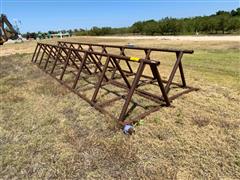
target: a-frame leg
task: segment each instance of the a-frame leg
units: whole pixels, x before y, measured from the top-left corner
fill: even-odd
[[[39,47],[39,44],[37,44],[33,54],[31,62],[33,62],[37,51]]]
[[[62,51],[60,50],[63,48],[59,47],[57,53],[57,55],[55,56],[53,65],[52,69],[50,73],[51,75],[53,73],[58,60],[59,60],[60,55]]]
[[[157,66],[151,64],[151,66],[150,64],[151,69],[154,79],[157,79],[158,84],[162,93],[162,95],[164,99],[164,102],[165,100],[167,106],[171,105],[170,104],[170,102],[166,92],[165,93],[165,89],[161,79],[160,73],[158,71]]]
[[[96,101],[96,98],[100,88],[103,80],[105,76],[105,74],[107,70],[110,60],[110,57],[108,56],[103,69],[101,73],[101,75],[96,85],[96,88],[92,97],[91,101],[94,102]]]
[[[75,79],[74,83],[72,87],[72,89],[75,89],[78,81],[80,77],[80,75],[84,66],[85,66],[86,61],[88,57],[88,53],[86,52],[85,51],[84,56],[82,59],[80,66],[78,70],[78,72]]]
[[[64,75],[67,67],[69,63],[70,58],[72,51],[70,48],[69,51],[68,51],[66,60],[61,74],[60,79],[62,81]]]
[[[44,66],[44,69],[45,71],[49,62],[50,57],[52,56],[52,52],[54,49],[54,47],[50,48],[50,51],[47,58]]]
[[[42,44],[39,44],[39,48],[38,48],[36,56],[34,60],[34,63],[36,63],[40,52],[42,48]]]
[[[128,108],[130,102],[132,98],[134,92],[137,86],[142,74],[144,70],[145,64],[141,61],[138,68],[136,75],[131,86],[131,88],[130,88],[124,104],[120,115],[118,120],[121,121],[123,121],[126,115],[126,112]]]
[[[170,90],[170,85],[171,85],[176,72],[178,67],[179,67],[179,62],[180,64],[183,54],[183,52],[179,52],[178,57],[177,55],[177,59],[171,73],[166,85],[165,88],[166,93],[168,94]]]
[[[180,59],[179,65],[179,69],[181,77],[182,82],[182,86],[185,87],[186,87],[186,82],[183,69],[182,62]],[[179,52],[176,52],[176,57],[178,58],[180,54]]]

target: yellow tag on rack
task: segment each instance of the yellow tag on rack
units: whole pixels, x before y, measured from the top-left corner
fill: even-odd
[[[141,59],[137,57],[130,57],[130,60],[135,61],[139,61]]]

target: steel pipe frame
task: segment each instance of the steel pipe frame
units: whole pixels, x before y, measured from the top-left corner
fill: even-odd
[[[151,52],[156,51],[165,52],[176,53],[176,59],[175,64],[173,67],[168,80],[161,80],[166,84],[165,89],[167,93],[168,94],[170,90],[170,86],[173,84],[186,89],[186,93],[197,90],[198,89],[187,86],[185,78],[182,64],[182,60],[183,54],[191,54],[195,52],[192,50],[173,49],[155,48],[134,47],[124,46],[115,45],[99,44],[90,43],[74,42],[58,41],[58,45],[60,46],[69,47],[75,48],[74,45],[78,45],[78,49],[79,48],[83,49],[83,45],[89,46],[88,50],[93,50],[93,47],[101,47],[103,52],[107,53],[106,48],[116,48],[120,50],[120,55],[126,56],[124,51],[125,49],[136,50],[140,50],[144,51],[146,56],[143,58],[148,59],[150,59],[150,56]],[[173,82],[177,69],[179,69],[179,71],[181,76],[182,84],[177,83]],[[124,71],[130,73],[134,75],[130,64],[128,62],[127,64],[128,66],[130,71]],[[114,76],[116,72],[116,68],[115,68],[112,75],[111,79],[114,79]],[[142,75],[143,77],[152,79],[151,78],[151,77],[144,75]],[[178,97],[178,95],[174,95],[174,97]],[[179,96],[183,94],[179,93]]]
[[[58,41],[58,46],[68,47],[73,48],[75,48],[72,43],[68,44],[70,43],[66,43]],[[87,50],[92,51],[94,51],[93,46],[96,46],[94,45],[88,44],[88,46]],[[133,72],[130,65],[128,61],[125,61],[129,69],[129,71],[126,71],[131,73]],[[102,57],[100,54],[100,57],[99,57],[95,55],[95,56],[98,60],[101,65],[102,65],[101,61]],[[102,47],[102,49],[101,53],[108,53],[105,47]],[[85,49],[83,48],[81,43],[76,44],[78,45],[77,49]],[[122,55],[125,56],[124,51],[125,50],[121,50],[120,54],[118,55]],[[111,59],[110,62],[114,68],[114,65]],[[116,70],[116,66],[114,70],[115,72]],[[113,77],[113,76],[111,77],[112,79]],[[84,43],[83,45],[85,45]],[[112,74],[114,75],[114,73]]]
[[[32,58],[32,62],[36,63],[37,60],[41,49],[43,50],[43,53],[40,59],[42,59],[43,59],[44,54],[48,54],[48,59],[47,57],[46,63],[44,67],[44,69],[46,69],[48,62],[51,56],[54,60],[57,56],[57,59],[62,63],[66,62],[65,61],[65,56],[66,56],[68,52],[64,48],[60,48],[57,46],[52,45],[48,44],[38,43],[34,52],[34,54]],[[70,57],[70,60],[75,67],[78,68],[77,63],[76,65],[75,60]],[[84,67],[90,75],[91,74],[92,74],[90,70],[85,66]],[[40,61],[38,65],[40,66],[41,64],[41,60]],[[64,54],[61,53],[64,52]]]
[[[138,83],[145,66],[146,65],[150,65],[153,75],[157,79],[162,93],[165,101],[167,105],[170,105],[170,102],[164,89],[160,76],[156,67],[161,63],[153,60],[141,59],[139,61],[139,67],[132,85],[129,84],[128,81],[120,67],[118,60],[132,61],[130,57],[108,54],[104,53],[100,53],[92,51],[75,49],[71,48],[61,47],[53,45],[38,43],[38,44],[33,55],[32,61],[35,63],[37,62],[39,53],[42,49],[43,53],[48,53],[48,57],[46,63],[43,70],[47,72],[45,67],[52,53],[51,51],[54,49],[57,49],[57,54],[55,51],[54,61],[52,69],[49,75],[53,76],[53,72],[56,65],[57,61],[59,61],[60,53],[65,52],[66,56],[61,55],[65,63],[64,64],[63,70],[59,79],[55,77],[60,82],[66,86],[88,102],[97,109],[101,111],[101,112],[106,111],[102,107],[95,102],[96,101],[97,93],[99,90],[107,69],[110,59],[111,59],[120,72],[128,87],[129,91],[128,95],[126,96],[126,100],[118,120],[120,124],[124,124],[134,122],[140,118],[138,117],[144,117],[154,111],[151,110],[142,114],[134,119],[130,121],[125,121],[126,112],[127,110],[133,94],[137,87],[137,83]],[[91,100],[85,97],[81,94],[76,92],[75,88],[78,81],[80,77],[80,74],[88,56],[89,55],[97,55],[106,56],[108,60],[105,62],[103,70],[97,62],[96,66],[101,73],[100,79],[97,83],[94,94]],[[63,82],[63,77],[66,69],[69,63],[72,52],[77,56],[77,52],[84,52],[84,58],[79,58],[80,54],[78,57],[81,63],[80,67],[77,67],[78,72],[73,86],[71,87]],[[40,59],[41,62],[43,58],[43,54]],[[63,49],[68,50],[68,54]],[[46,51],[47,47],[51,50]],[[116,117],[113,119],[117,119]],[[113,117],[112,115],[109,116]],[[156,108],[153,109],[156,110]]]

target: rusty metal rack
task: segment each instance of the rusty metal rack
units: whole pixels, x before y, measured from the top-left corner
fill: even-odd
[[[186,85],[183,69],[181,61],[184,53],[193,53],[193,51],[185,50],[164,49],[135,47],[122,46],[98,44],[67,42],[58,42],[58,45],[39,43],[37,45],[32,58],[32,62],[36,64],[45,72],[49,74],[66,87],[88,102],[91,105],[105,114],[118,121],[121,125],[132,124],[143,118],[151,113],[156,111],[164,105],[169,106],[172,100],[191,91],[197,90],[197,89]],[[162,80],[159,69],[160,62],[155,60],[150,60],[150,54],[154,51],[171,52],[176,54],[177,58],[174,66],[168,80]],[[141,97],[152,101],[158,105],[153,106],[137,116],[132,118],[128,117],[133,107],[129,108],[130,103],[133,102],[133,95],[136,94]],[[100,89],[104,89],[107,84],[126,90],[126,94],[116,95],[118,96],[101,102],[99,94]],[[120,113],[117,117],[108,111],[106,107],[118,100],[124,100]],[[143,50],[146,55],[143,59],[126,56],[125,49]],[[137,88],[142,84],[154,84],[158,87],[159,92],[154,94],[145,89],[145,90]],[[176,94],[170,97],[168,96],[171,84],[186,89],[185,91]],[[182,84],[173,82],[174,77],[178,68],[179,68],[182,82]],[[84,80],[93,85],[93,87],[82,89],[86,85],[81,85],[80,80]],[[118,55],[111,53],[107,48],[115,48],[120,50],[120,54]],[[146,75],[143,74],[144,70],[148,65],[152,76]],[[91,89],[94,89],[89,99],[83,92]],[[94,83],[88,80],[88,77],[94,77],[96,78]],[[126,63],[127,70],[124,70],[122,66],[122,62]],[[95,47],[101,47],[101,52],[94,50]],[[147,81],[142,81],[140,84],[141,78],[149,79]],[[69,74],[71,74],[68,79],[63,79]],[[118,76],[116,76],[116,72],[118,72]],[[136,71],[133,70],[135,66]]]
[[[170,86],[173,84],[183,88],[186,89],[183,93],[184,94],[197,89],[189,86],[187,86],[184,74],[182,63],[182,59],[184,54],[192,54],[195,52],[192,50],[175,49],[153,48],[140,47],[130,46],[110,45],[104,44],[84,43],[80,42],[74,42],[58,41],[58,45],[64,47],[68,47],[78,49],[85,49],[91,51],[96,51],[95,48],[100,47],[100,51],[99,49],[97,50],[103,53],[113,53],[111,52],[114,48],[115,49],[119,51],[119,55],[123,56],[127,56],[126,54],[126,50],[132,50],[143,51],[145,55],[145,56],[140,58],[151,60],[150,59],[152,58],[150,56],[152,52],[160,52],[175,53],[176,55],[176,60],[171,72],[168,80],[161,80],[165,83],[167,83],[165,87],[166,92],[169,93],[170,89]],[[177,69],[179,69],[179,70],[181,77],[182,84],[177,83],[173,82]],[[126,73],[135,74],[131,65],[127,60],[126,62],[127,66],[127,70],[124,70]],[[113,80],[117,70],[118,69],[114,68],[111,78]],[[152,77],[149,77],[145,75],[142,75],[146,78],[148,78],[152,79]],[[101,57],[99,59],[101,62]]]

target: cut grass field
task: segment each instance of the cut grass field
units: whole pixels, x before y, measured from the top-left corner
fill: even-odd
[[[208,41],[210,42],[140,40],[85,38],[71,38],[71,40],[125,45],[129,42],[141,46],[183,48],[196,50],[194,54],[185,56],[183,60],[187,83],[192,86],[200,88],[200,90],[183,96],[173,101],[172,107],[165,107],[143,119],[139,125],[135,127],[136,133],[132,136],[125,136],[117,127],[113,120],[97,111],[84,101],[61,85],[30,62],[36,42],[26,42],[22,44],[7,44],[0,48],[0,139],[0,179],[37,179],[41,178],[76,179],[206,179],[240,179],[240,122],[239,113],[240,91],[240,44],[236,42],[224,42]],[[153,58],[161,61],[160,69],[166,78],[173,62],[173,57],[166,54],[153,54]]]

